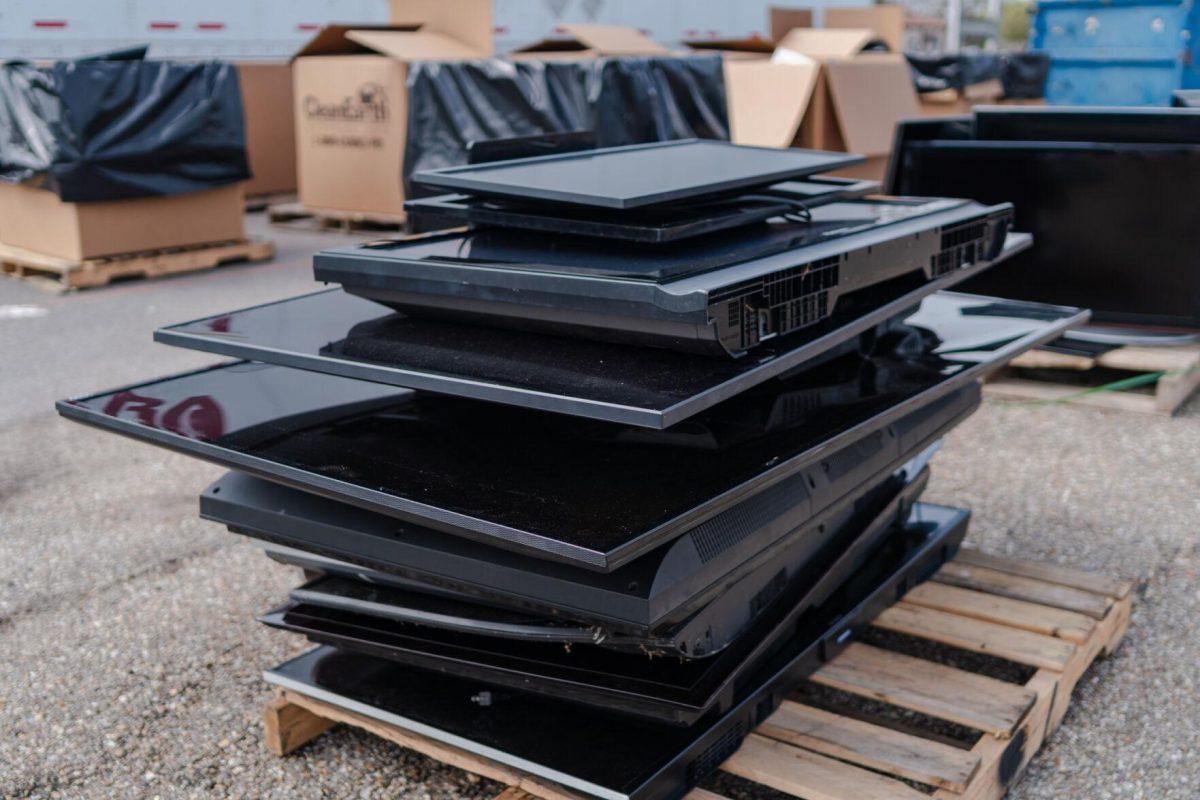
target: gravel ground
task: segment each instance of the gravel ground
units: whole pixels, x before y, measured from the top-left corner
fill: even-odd
[[[137,282],[66,297],[50,297],[14,281],[0,281],[0,377],[0,731],[0,797],[488,797],[496,787],[360,733],[339,729],[285,760],[268,755],[260,741],[260,709],[269,695],[259,671],[305,649],[303,643],[254,623],[252,616],[280,600],[297,579],[291,571],[269,562],[246,542],[196,518],[196,495],[219,469],[62,421],[51,412],[51,401],[216,360],[150,343],[153,326],[302,291],[310,285],[307,254],[341,238],[272,231],[280,246],[280,262],[153,282]],[[1200,769],[1193,754],[1200,731],[1200,603],[1197,468],[1200,463],[1200,401],[1171,421],[1079,409],[989,404],[951,436],[936,461],[929,499],[975,509],[971,540],[990,551],[1038,557],[1139,580],[1131,632],[1120,651],[1085,676],[1065,724],[1010,795],[1014,798],[1142,798],[1192,800],[1200,795]],[[42,311],[5,311],[13,306],[34,306]]]

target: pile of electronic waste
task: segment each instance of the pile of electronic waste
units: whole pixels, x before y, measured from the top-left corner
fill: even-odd
[[[1086,318],[1076,309],[945,292],[1029,245],[1030,236],[1009,231],[1012,207],[960,200],[881,197],[875,185],[821,175],[855,161],[845,154],[740,147],[712,140],[540,154],[418,173],[417,183],[455,192],[409,202],[412,221],[459,228],[323,251],[315,257],[315,277],[339,287],[160,329],[158,341],[242,359],[59,404],[67,417],[216,462],[232,470],[201,494],[201,514],[259,542],[271,558],[303,568],[306,582],[261,621],[307,637],[321,646],[266,673],[268,681],[475,752],[600,798],[678,797],[713,771],[810,670],[832,657],[880,611],[951,556],[966,531],[968,512],[920,502],[937,441],[979,405],[979,376]]]

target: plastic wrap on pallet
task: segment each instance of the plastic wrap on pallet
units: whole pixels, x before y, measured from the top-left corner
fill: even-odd
[[[906,54],[917,89],[920,93],[940,91],[948,89],[959,90],[969,86],[991,80],[1000,80],[1005,98],[1034,99],[1043,97],[1050,64],[1049,56],[1039,51],[1001,54],[985,53],[933,56]]]
[[[466,164],[469,142],[585,129],[595,131],[598,147],[686,138],[729,139],[725,89],[720,55],[605,58],[573,61],[533,60],[508,61],[497,59],[448,62],[418,62],[409,67],[408,127],[404,165],[405,179],[418,170]],[[421,187],[407,186],[410,198],[422,195]]]
[[[31,184],[55,192],[63,201],[82,202],[181,194],[232,184],[250,178],[245,149],[241,96],[236,71],[231,64],[219,62],[185,63],[143,60],[137,50],[41,66],[18,62],[0,65],[0,181]]]

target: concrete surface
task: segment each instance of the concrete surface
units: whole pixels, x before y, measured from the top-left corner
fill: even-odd
[[[256,624],[252,616],[283,598],[297,576],[261,557],[249,544],[196,517],[196,493],[220,471],[206,464],[62,421],[52,412],[53,401],[220,360],[151,343],[150,331],[157,326],[312,289],[308,257],[313,248],[347,240],[337,234],[302,234],[269,230],[280,246],[279,262],[115,286],[56,298],[13,280],[0,280],[0,722],[0,797],[487,797],[495,787],[363,734],[340,729],[285,760],[274,758],[261,745],[259,716],[268,692],[258,674],[306,645]],[[1132,627],[1123,648],[1086,677],[1063,727],[1010,796],[1018,800],[1053,798],[1188,800],[1200,796],[1195,744],[1200,733],[1200,604],[1197,469],[1200,464],[1200,404],[1194,401],[1180,418],[1168,420],[1071,408],[988,404],[950,438],[936,462],[929,498],[975,509],[971,540],[992,551],[1042,558],[1140,580]]]

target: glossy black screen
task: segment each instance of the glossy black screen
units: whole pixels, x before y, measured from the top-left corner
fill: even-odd
[[[1020,346],[1057,333],[1074,310],[998,302],[965,295],[941,294],[930,299],[879,344],[879,356],[846,355],[785,379],[773,379],[672,427],[660,431],[403,390],[389,386],[294,369],[250,363],[221,366],[60,404],[61,413],[132,435],[438,528],[572,557],[557,544],[604,554],[629,546],[659,544],[667,534],[698,523],[781,466],[808,464],[841,435],[885,424],[902,402],[928,403],[963,381],[951,380]]]
[[[608,551],[808,450],[964,368],[935,357],[916,363],[850,358],[829,365],[798,383],[779,382],[661,433],[471,401],[420,394],[353,380],[252,363],[220,367],[81,401],[80,406],[143,428],[154,429],[389,495],[601,552]],[[768,432],[773,408],[792,394],[798,403],[821,388],[844,390],[840,399]]]
[[[1034,234],[1034,248],[963,284],[965,290],[1016,299],[1069,304],[1092,309],[1096,320],[1200,327],[1200,226],[1194,221],[1194,200],[1200,181],[1200,146],[935,141],[910,143],[900,156],[894,190],[917,193],[946,193],[986,202],[1009,201],[1015,205],[1015,228]]]

